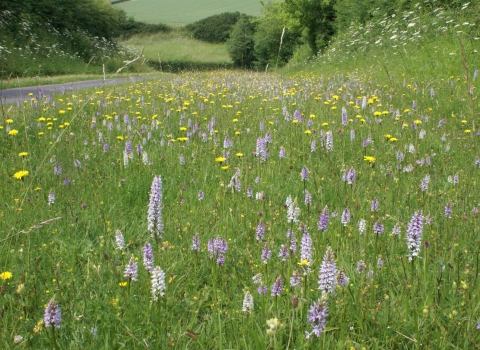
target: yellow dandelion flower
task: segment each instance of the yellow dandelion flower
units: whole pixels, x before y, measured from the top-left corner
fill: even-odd
[[[221,163],[222,163],[227,160],[226,159],[225,157],[218,157],[214,159],[216,160],[214,161]]]
[[[303,132],[307,135],[311,134],[311,130],[306,130]]]
[[[469,133],[472,131],[469,129],[467,129],[466,128],[465,133]]]
[[[291,123],[297,124],[299,121],[297,119],[295,119],[291,121],[293,122]]]
[[[398,139],[394,137],[392,137],[388,140],[391,142],[395,142],[399,140]]]
[[[25,157],[29,154],[26,152],[21,152],[17,155],[21,157]]]
[[[8,134],[9,135],[14,136],[18,134],[18,130],[14,129],[13,129],[9,131]]]
[[[225,171],[229,169],[229,167],[227,164],[226,166],[222,166],[221,169]]]
[[[422,123],[422,121],[418,119],[416,120],[415,120],[412,122],[416,125],[418,125]]]
[[[185,131],[188,129],[185,127],[180,127],[180,131]]]
[[[0,278],[4,280],[10,279],[12,277],[12,273],[8,271],[7,271],[0,273]]]
[[[117,136],[116,139],[120,141],[122,141],[123,140],[123,136]]]
[[[236,156],[239,157],[243,157],[243,153],[236,153]]]
[[[388,139],[390,139],[392,136],[389,134],[385,134],[385,138]]]
[[[310,262],[306,259],[304,259],[297,263],[300,266],[309,266],[310,264]]]
[[[466,124],[467,122],[467,120],[461,120],[461,122],[462,124]]]
[[[237,123],[235,122],[238,122],[238,120],[239,119],[235,118],[234,117],[233,122]]]
[[[239,135],[242,133],[239,131],[237,131],[236,130],[235,135]]]
[[[328,122],[325,122],[321,124],[324,128],[325,127],[329,125]]]
[[[12,119],[8,119],[7,118],[6,123],[9,124],[13,123],[13,120]]]
[[[65,110],[59,110],[59,114],[65,114]]]
[[[29,172],[25,170],[23,170],[16,172],[13,176],[14,178],[19,179],[19,180],[24,178],[24,177],[28,176]]]
[[[126,287],[128,283],[126,282],[119,282],[119,286],[122,287]]]

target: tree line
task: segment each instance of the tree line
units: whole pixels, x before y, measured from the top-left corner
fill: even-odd
[[[262,17],[254,18],[243,15],[236,23],[232,30],[228,43],[229,53],[235,65],[247,68],[264,68],[268,65],[273,66],[282,65],[289,61],[299,47],[308,48],[310,56],[316,55],[326,48],[333,36],[339,32],[346,30],[351,26],[361,26],[375,18],[420,8],[424,11],[431,11],[436,8],[442,7],[446,9],[460,9],[464,1],[458,0],[291,0],[275,1],[263,3]]]

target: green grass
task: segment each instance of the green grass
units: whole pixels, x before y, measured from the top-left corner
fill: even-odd
[[[477,75],[480,64],[472,36],[463,34],[463,50],[453,23],[442,38],[433,31],[419,43],[402,38],[398,48],[368,43],[373,34],[358,35],[358,45],[351,45],[347,35],[322,56],[291,67],[287,75],[223,71],[162,76],[146,82],[43,98],[37,106],[29,100],[0,110],[0,199],[0,295],[2,302],[0,337],[2,348],[62,348],[295,349],[471,349],[480,345],[480,242],[478,186],[480,170]],[[337,270],[343,268],[350,281],[347,286],[336,286],[333,293],[319,290],[319,272],[325,269],[327,247],[332,249]],[[165,272],[165,294],[155,303],[151,297],[151,277],[142,263],[145,243],[153,246],[154,264]],[[163,233],[149,232],[148,208],[154,176],[161,176]],[[317,301],[328,304],[328,316],[321,337],[305,337],[313,329],[306,315]],[[42,323],[46,304],[53,298],[64,316],[59,328],[53,331]],[[209,239],[224,239],[228,246],[223,267],[216,264],[219,256],[209,252]],[[288,229],[293,231],[297,246],[284,261],[277,256],[283,245],[292,247]],[[413,259],[406,235],[414,230],[421,232]],[[298,222],[288,221],[287,197],[299,208]],[[125,276],[126,265],[138,259],[138,281]],[[391,27],[381,24],[382,38],[391,38],[389,30],[403,31],[406,20]],[[249,291],[255,300],[253,310],[242,312],[244,296]],[[260,295],[252,277],[260,273],[268,294]],[[280,296],[271,296],[272,286],[279,277],[285,282]],[[325,230],[318,230],[319,215],[328,213],[329,224]],[[346,170],[355,169],[356,179],[350,184],[343,180]],[[199,252],[191,249],[196,232],[200,240]],[[292,286],[290,279],[297,270],[301,284]],[[125,246],[119,244],[117,230],[124,235]],[[311,236],[311,257],[304,247]],[[420,223],[412,220],[420,211],[424,218]],[[19,345],[13,344],[16,334],[24,338]],[[338,276],[330,267],[332,285]],[[306,202],[306,190],[312,195],[311,203]],[[443,46],[432,46],[435,36]],[[383,234],[373,231],[383,224]],[[271,248],[271,258],[261,254]],[[19,171],[29,172],[18,180]]]
[[[174,32],[167,34],[139,35],[135,36],[124,42],[124,44],[132,47],[139,51],[143,50],[143,55],[150,60],[166,62],[175,61],[209,63],[232,63],[228,54],[226,44],[212,44],[188,38],[178,32]]]
[[[100,80],[104,79],[138,77],[143,77],[151,79],[155,79],[167,74],[162,72],[152,71],[141,73],[124,73],[100,75],[84,75],[80,74],[74,75],[63,75],[48,77],[43,76],[20,78],[5,80],[0,82],[2,89],[7,89],[45,85],[63,84],[66,83],[91,80]]]
[[[256,16],[260,15],[261,5],[258,0],[246,0],[242,1],[228,0],[210,0],[206,1],[186,0],[173,1],[159,0],[137,0],[120,3],[114,6],[124,10],[128,15],[133,16],[135,20],[150,23],[162,23],[173,26],[182,26],[216,14],[227,12],[236,12],[236,11],[250,15]]]

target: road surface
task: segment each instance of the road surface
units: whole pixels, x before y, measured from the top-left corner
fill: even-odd
[[[109,86],[124,83],[145,80],[143,76],[138,78],[120,78],[101,80],[93,80],[51,85],[41,85],[33,87],[27,87],[10,89],[0,90],[0,103],[5,104],[10,104],[24,101],[25,100],[29,100],[34,97],[38,97],[42,95],[47,96],[57,93],[71,92],[83,89],[96,87]]]

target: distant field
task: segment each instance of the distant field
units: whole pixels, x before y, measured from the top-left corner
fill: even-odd
[[[175,61],[209,63],[230,63],[231,60],[227,52],[226,44],[212,44],[203,42],[196,40],[183,37],[179,34],[175,33],[165,34],[160,33],[153,35],[138,35],[133,37],[124,43],[129,46],[131,46],[140,51],[143,47],[143,53],[148,59],[157,61],[159,58],[162,62]]]
[[[179,0],[175,1],[159,0],[134,0],[120,3],[113,5],[124,10],[128,15],[132,15],[136,20],[151,23],[163,23],[174,26],[182,26],[188,24],[215,14],[219,14],[225,12],[233,12],[237,11],[251,15],[259,15],[262,6],[258,0],[206,0],[202,1],[194,0]]]

